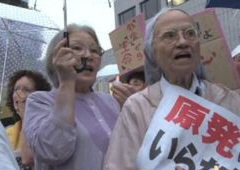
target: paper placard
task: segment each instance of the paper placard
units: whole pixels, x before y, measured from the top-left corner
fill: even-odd
[[[142,14],[139,15],[129,20],[126,24],[121,26],[109,34],[110,36],[111,43],[115,54],[120,74],[124,74],[142,66],[144,62],[145,56],[143,52],[144,45],[144,41],[145,23],[144,18]]]
[[[198,29],[200,30],[201,53],[201,58],[202,62],[205,66],[206,70],[207,78],[211,81],[215,83],[220,83],[226,86],[231,89],[238,89],[240,82],[235,69],[231,61],[231,54],[223,34],[221,30],[220,24],[218,20],[214,10],[205,10],[205,11],[197,14],[193,16],[195,21],[197,22]]]

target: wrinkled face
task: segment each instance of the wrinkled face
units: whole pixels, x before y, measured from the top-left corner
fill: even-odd
[[[83,31],[79,32],[74,32],[69,35],[69,47],[75,52],[73,53],[76,57],[85,58],[83,57],[87,58],[86,66],[84,70],[82,72],[78,73],[77,84],[80,84],[89,87],[91,87],[94,82],[96,78],[97,70],[98,72],[101,63],[101,59],[100,52],[101,52],[99,47],[92,37],[87,33]]]
[[[24,111],[25,110],[21,110],[24,108],[26,100],[29,94],[35,91],[35,85],[33,80],[28,78],[29,77],[23,76],[17,81],[16,82],[14,88],[13,97],[13,101],[14,107],[17,113],[22,119]]]
[[[132,78],[129,82],[129,84],[133,86],[134,90],[137,92],[145,88],[145,84],[144,81],[141,80],[136,78]]]
[[[156,63],[160,66],[166,77],[171,78],[171,76],[178,76],[183,77],[194,72],[196,68],[200,63],[200,46],[198,38],[197,30],[195,28],[194,23],[190,16],[180,11],[172,10],[163,15],[159,17],[155,27],[153,43],[154,55]]]

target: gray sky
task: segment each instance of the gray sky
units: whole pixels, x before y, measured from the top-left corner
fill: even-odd
[[[108,0],[67,0],[68,18],[68,24],[74,22],[80,24],[86,24],[92,26],[96,31],[100,40],[101,45],[102,45],[105,50],[111,48],[111,45],[108,33],[112,31],[115,29],[114,17],[113,0],[111,0],[112,4],[112,5],[111,9],[110,7],[109,9]],[[62,29],[64,24],[63,19],[63,0],[37,0],[37,9],[46,14],[51,19]],[[29,4],[32,8],[35,1],[35,0],[29,0]]]

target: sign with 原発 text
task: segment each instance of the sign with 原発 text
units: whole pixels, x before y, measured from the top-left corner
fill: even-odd
[[[208,101],[182,88],[174,86],[170,86],[164,91],[164,95],[155,113],[145,136],[141,147],[138,153],[137,160],[138,169],[143,170],[175,169],[176,165],[188,170],[212,169],[217,166],[221,169],[235,170],[239,170],[240,164],[240,118],[228,110],[222,107]]]

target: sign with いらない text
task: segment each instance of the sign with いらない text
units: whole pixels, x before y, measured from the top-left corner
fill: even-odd
[[[129,20],[126,24],[121,26],[109,34],[110,36],[111,43],[115,54],[120,74],[124,74],[142,66],[144,62],[145,56],[143,51],[144,47],[144,38],[145,26],[145,22],[144,18],[142,14],[139,15]]]
[[[195,21],[196,21],[200,36],[201,48],[201,60],[205,67],[207,76],[208,79],[213,82],[223,84],[231,89],[238,89],[240,81],[239,82],[240,77],[238,75],[236,70],[233,65],[230,51],[228,47],[225,39],[221,30],[221,28],[214,10],[206,10],[203,12],[201,12],[193,16]]]
[[[182,88],[175,86],[170,86],[164,91],[164,95],[155,113],[148,129],[137,157],[137,161],[138,169],[143,170],[174,169],[177,165],[189,170],[212,169],[217,165],[220,169],[239,170],[240,164],[240,128],[239,124],[240,118],[228,110],[222,107],[208,101]]]

